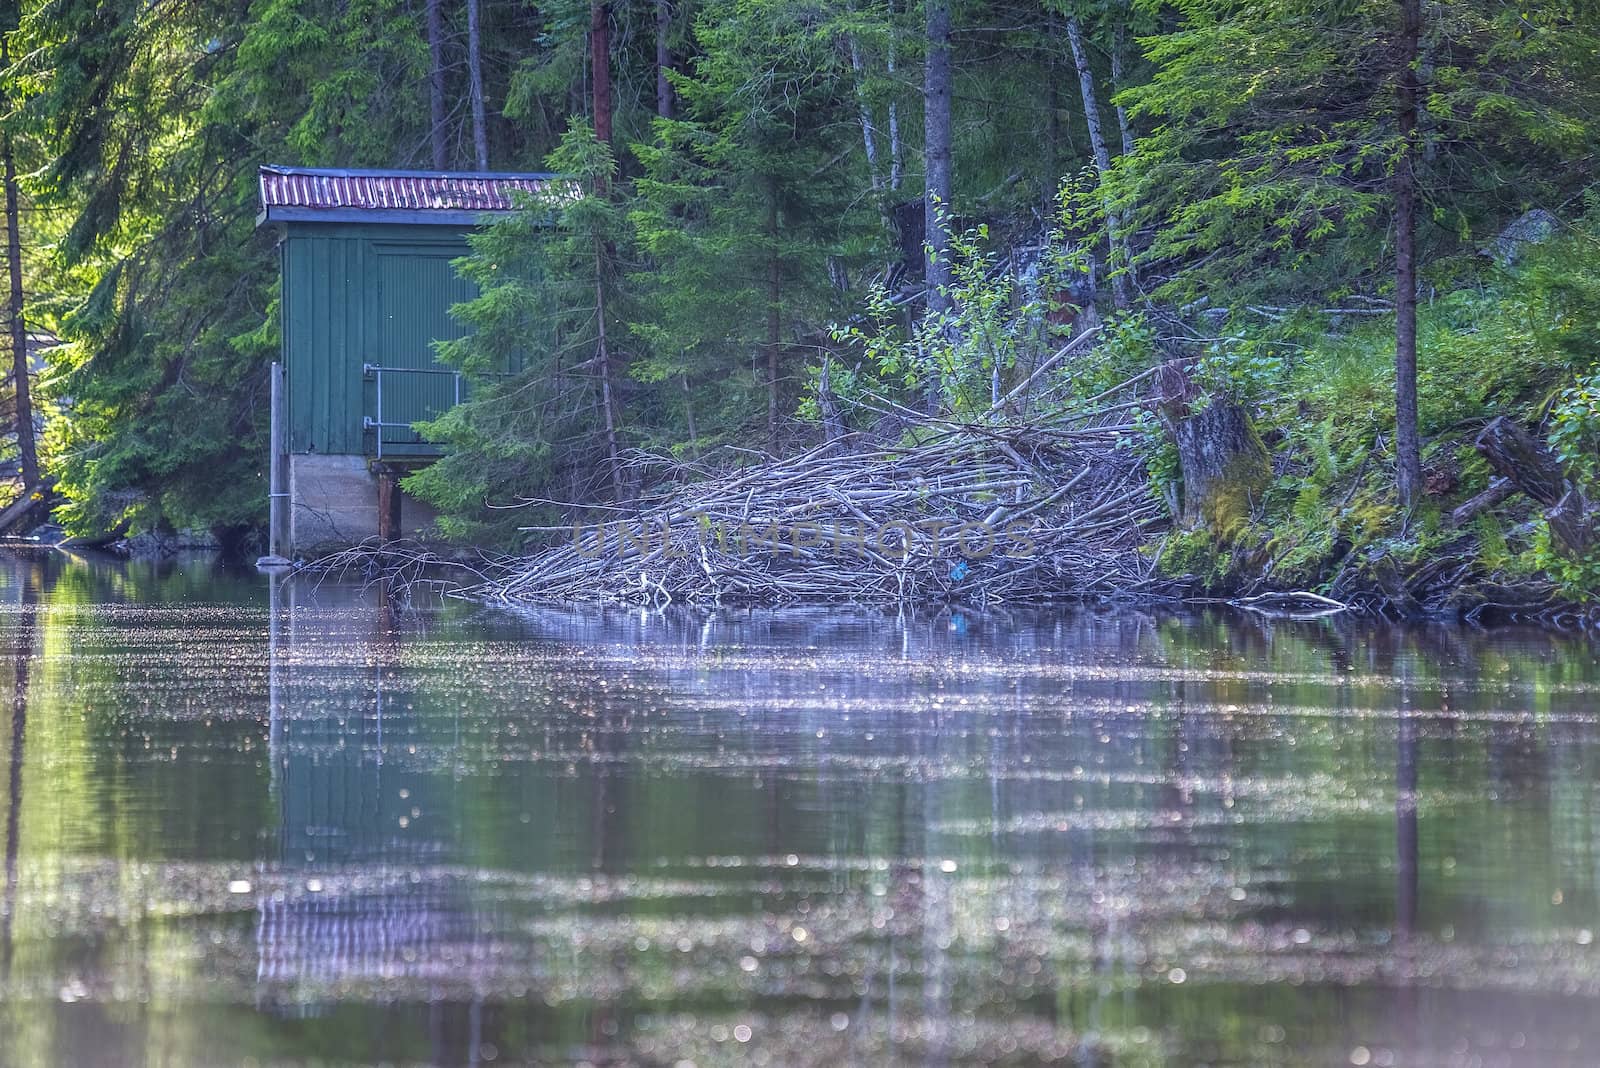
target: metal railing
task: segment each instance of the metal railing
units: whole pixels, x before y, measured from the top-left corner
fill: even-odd
[[[415,433],[414,420],[401,422],[384,420],[384,375],[419,375],[448,376],[453,380],[451,406],[459,404],[462,398],[464,377],[460,372],[444,368],[419,368],[389,367],[372,363],[363,363],[363,375],[375,378],[376,408],[375,416],[363,416],[363,430],[373,430],[375,438],[377,459],[382,459],[384,455],[384,429],[404,429]],[[403,444],[425,444],[418,434],[418,441]]]

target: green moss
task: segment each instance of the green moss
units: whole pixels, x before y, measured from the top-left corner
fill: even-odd
[[[1220,478],[1212,482],[1205,500],[1200,504],[1200,513],[1205,526],[1224,541],[1237,541],[1250,524],[1272,478],[1267,452],[1254,429],[1249,429],[1256,450],[1242,453],[1231,461]]]
[[[1219,544],[1210,531],[1202,528],[1188,531],[1175,531],[1168,535],[1160,547],[1160,569],[1164,574],[1175,577],[1191,577],[1207,587],[1223,580],[1229,572],[1231,560],[1229,552]]]

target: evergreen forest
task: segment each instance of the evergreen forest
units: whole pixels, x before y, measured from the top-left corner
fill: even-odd
[[[911,441],[929,420],[976,424],[1106,408],[1108,391],[1137,378],[1163,394],[1118,403],[1118,446],[1136,460],[1164,536],[1152,565],[1201,589],[1349,589],[1352,575],[1403,608],[1471,584],[1481,602],[1513,588],[1580,602],[1600,590],[1600,23],[1600,5],[1577,0],[550,0],[40,0],[9,9],[1,41],[11,352],[4,414],[19,487],[48,486],[68,534],[206,529],[228,545],[259,546],[267,517],[268,372],[280,344],[274,235],[257,227],[259,165],[558,173],[562,192],[482,227],[456,268],[480,293],[453,313],[473,331],[438,354],[480,381],[469,399],[424,428],[446,453],[405,483],[438,510],[441,538],[518,550],[574,516],[658,500],[674,486],[840,441]],[[1225,412],[1244,459],[1205,490],[1182,422]]]

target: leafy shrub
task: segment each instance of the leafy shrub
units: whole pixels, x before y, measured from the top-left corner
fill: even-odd
[[[1573,478],[1589,486],[1600,484],[1600,371],[1596,371],[1561,393],[1550,415],[1550,444]]]

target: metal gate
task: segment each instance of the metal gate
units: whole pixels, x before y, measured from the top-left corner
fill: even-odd
[[[433,419],[462,401],[466,387],[461,373],[445,368],[387,367],[366,362],[363,366],[363,376],[375,380],[375,413],[363,417],[363,428],[374,433],[377,458],[383,459],[386,449],[392,454],[427,455],[437,451],[415,428],[414,424]]]

